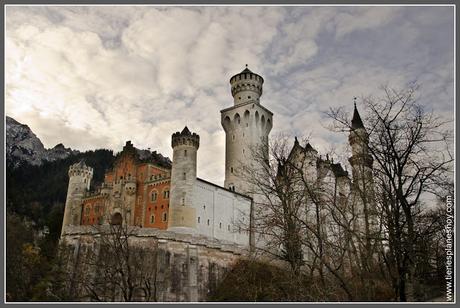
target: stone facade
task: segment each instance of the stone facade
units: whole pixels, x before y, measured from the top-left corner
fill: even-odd
[[[239,259],[247,256],[248,252],[245,248],[228,241],[221,241],[208,237],[179,233],[151,228],[142,228],[134,227],[130,234],[129,241],[132,248],[138,247],[149,250],[152,256],[150,262],[155,262],[154,267],[157,273],[153,282],[155,293],[153,297],[160,302],[181,302],[185,301],[192,302],[205,301],[210,293],[215,289],[229,267]],[[69,226],[61,240],[70,250],[71,259],[73,263],[82,262],[89,252],[99,251],[100,236],[107,230],[107,226],[98,228],[91,226]],[[89,274],[96,270],[92,268],[83,273],[79,273],[85,279],[95,279]],[[76,294],[83,296],[87,293],[82,287],[74,286]],[[146,300],[140,294],[133,299],[137,302]],[[121,294],[116,296],[114,301],[123,301]],[[152,264],[145,264],[145,268],[152,268]]]

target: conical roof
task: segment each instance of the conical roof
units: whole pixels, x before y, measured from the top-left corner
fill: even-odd
[[[252,71],[247,68],[249,67],[247,67],[240,73],[254,73]]]
[[[191,133],[187,126],[185,126],[181,133],[181,134],[185,134],[190,135]]]
[[[364,128],[364,126],[359,113],[356,106],[356,102],[354,105],[354,111],[352,120],[351,125],[352,123],[352,129]]]
[[[258,74],[253,72],[249,69],[247,63],[245,69],[241,71],[241,72],[234,75],[230,78],[230,81],[235,77],[242,74],[249,74],[247,73],[251,74],[256,75],[260,78],[262,83],[263,83],[263,77]]]

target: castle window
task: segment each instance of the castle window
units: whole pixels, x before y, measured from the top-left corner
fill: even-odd
[[[231,173],[233,173],[233,167],[231,167]]]
[[[232,135],[232,140],[235,140],[235,135]]]
[[[230,225],[228,225],[228,231],[230,231]]]
[[[245,149],[242,150],[243,154],[245,153]]]
[[[165,208],[163,207],[165,206],[161,205],[161,209]]]
[[[163,193],[163,197],[164,199],[168,199],[169,197],[169,190],[165,190]]]
[[[208,227],[210,224],[210,220],[208,218],[207,223]]]
[[[203,205],[203,209],[205,210],[206,209],[206,205]]]
[[[219,226],[220,230],[222,227],[222,223],[220,221]]]
[[[241,97],[237,98],[240,100],[241,100]]]
[[[184,206],[185,206],[185,197],[182,197],[181,200],[181,205]]]
[[[184,150],[184,155],[186,158],[187,154],[187,150]]]
[[[183,180],[186,180],[186,173],[184,171],[183,176]]]
[[[157,206],[155,206],[155,210],[157,210]]]
[[[152,225],[155,221],[155,216],[153,215],[151,215],[150,219],[150,223],[152,223]]]
[[[157,200],[157,191],[153,191],[151,194],[151,201],[153,202]]]
[[[252,98],[250,97],[252,96],[248,96],[248,99]]]
[[[200,222],[200,218],[199,216],[197,221],[198,221],[199,224]]]
[[[238,117],[238,124],[240,124],[240,119]]]

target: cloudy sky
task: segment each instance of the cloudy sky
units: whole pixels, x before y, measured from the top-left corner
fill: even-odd
[[[387,84],[398,89],[416,80],[420,87],[420,102],[446,117],[453,117],[454,24],[453,7],[307,7],[231,7],[79,6],[6,6],[6,114],[31,127],[47,148],[60,143],[79,150],[109,148],[119,152],[126,140],[131,140],[137,148],[151,148],[171,157],[170,135],[186,125],[201,136],[198,164],[198,175],[219,184],[223,183],[224,163],[224,133],[220,123],[220,110],[232,105],[229,78],[244,69],[246,63],[252,71],[264,76],[265,82],[261,103],[275,113],[272,135],[310,136],[314,147],[323,153],[333,148],[343,148],[347,137],[327,130],[328,120],[324,113],[329,107],[345,106],[352,112],[354,96],[379,95],[379,86]]]

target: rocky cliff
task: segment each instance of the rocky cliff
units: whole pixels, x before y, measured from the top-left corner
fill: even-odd
[[[79,153],[78,151],[67,148],[61,143],[50,149],[46,149],[41,141],[32,131],[27,125],[18,122],[10,117],[6,116],[6,159],[9,166],[17,167],[25,162],[34,165],[40,165],[45,161],[53,161],[64,158]]]

